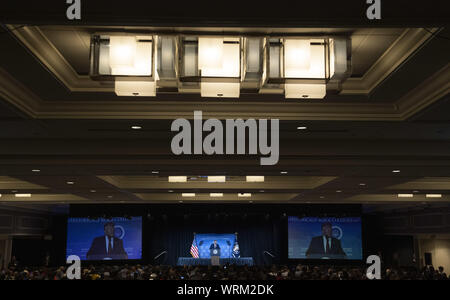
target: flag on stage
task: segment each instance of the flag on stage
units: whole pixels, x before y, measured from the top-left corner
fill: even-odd
[[[240,258],[240,251],[237,239],[236,239],[233,249],[232,254],[233,258]]]
[[[194,258],[199,258],[199,251],[197,246],[195,236],[191,246],[190,253]]]

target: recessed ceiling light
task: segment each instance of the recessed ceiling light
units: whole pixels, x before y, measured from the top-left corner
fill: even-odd
[[[266,192],[263,190],[258,191],[261,193],[262,193]]]
[[[363,183],[358,184],[361,186],[367,186],[365,185],[367,184]]]
[[[175,191],[171,190],[168,190],[169,193],[173,193]]]
[[[414,190],[413,193],[419,193],[419,191],[418,190]]]
[[[91,193],[96,193],[96,190],[90,190]]]
[[[168,179],[169,182],[172,183],[182,183],[187,182],[187,176],[169,176]]]
[[[208,176],[208,182],[213,183],[221,183],[226,182],[226,176]]]
[[[223,197],[223,193],[210,193],[210,197]]]
[[[42,171],[38,169],[34,169],[31,171],[36,173]]]
[[[320,196],[321,200],[322,199],[326,198],[324,196]]]
[[[10,191],[13,193],[17,193],[19,191],[15,190]]]
[[[297,130],[305,130],[308,128],[305,126],[301,126],[297,127]]]
[[[443,196],[440,194],[426,194],[426,198],[440,198]]]
[[[413,194],[398,194],[398,197],[401,198],[412,198],[413,196]]]
[[[197,195],[194,193],[182,193],[182,197],[194,197]]]
[[[400,170],[392,170],[392,173],[400,173]]]
[[[181,201],[180,199],[179,203],[183,203],[182,199]]]
[[[70,181],[68,181],[67,183],[68,185],[72,185],[76,182]]]
[[[280,173],[284,175],[284,174],[288,174],[288,172],[286,171],[281,171]]]
[[[238,193],[238,197],[250,197],[253,195],[250,193]]]
[[[265,178],[264,176],[246,176],[246,181],[249,182],[264,182]]]
[[[27,198],[31,197],[31,194],[15,194],[15,197],[20,198]]]
[[[138,130],[142,129],[142,127],[137,125],[130,127],[134,130]]]
[[[336,193],[341,193],[342,191],[341,190],[337,190]]]
[[[150,173],[155,174],[159,174],[159,171],[153,171]]]

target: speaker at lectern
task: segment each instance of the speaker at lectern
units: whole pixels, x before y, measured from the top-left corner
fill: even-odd
[[[216,266],[220,265],[220,256],[221,250],[219,245],[216,241],[215,240],[213,244],[211,244],[210,249],[211,265]]]

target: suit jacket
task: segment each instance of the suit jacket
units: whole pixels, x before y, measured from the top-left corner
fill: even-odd
[[[331,247],[329,252],[325,253],[324,245],[323,236],[316,236],[318,237],[313,237],[311,241],[308,249],[306,252],[306,256],[313,255],[323,255],[325,256],[326,254],[333,255],[346,255],[342,248],[340,240],[339,240],[335,238],[331,237]]]
[[[121,239],[114,237],[113,240],[113,245],[112,249],[108,255],[106,249],[106,245],[105,236],[101,236],[95,238],[92,243],[90,248],[86,255],[88,260],[102,260],[106,258],[119,259],[127,259],[128,256],[123,246],[123,242]]]
[[[220,247],[218,243],[215,248],[214,243],[210,245],[210,250],[215,249],[220,249]]]

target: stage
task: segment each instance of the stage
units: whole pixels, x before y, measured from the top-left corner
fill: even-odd
[[[203,258],[183,257],[179,257],[177,263],[178,266],[182,266],[187,265],[185,266],[194,265],[211,265],[211,259],[207,258]],[[252,266],[254,265],[253,258],[251,257],[244,257],[240,258],[221,258],[220,261],[220,265],[224,265],[226,264],[244,266],[242,265]]]

